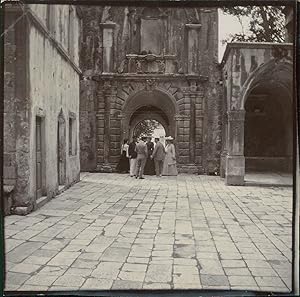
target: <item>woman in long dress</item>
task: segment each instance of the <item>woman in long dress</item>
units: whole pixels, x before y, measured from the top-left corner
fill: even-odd
[[[176,162],[175,146],[174,145],[172,142],[173,138],[170,136],[165,138],[167,145],[166,143],[165,151],[166,155],[165,156],[163,167],[162,175],[169,176],[174,176],[178,175],[177,167]]]
[[[154,160],[150,158],[152,154],[154,149],[154,144],[155,143],[151,142],[151,137],[148,137],[146,145],[147,145],[148,153],[148,154],[144,170],[144,174],[147,175],[155,175],[155,171]]]
[[[129,160],[128,147],[129,149],[128,139],[125,139],[123,144],[121,148],[121,156],[118,164],[116,168],[117,171],[121,173],[123,172],[128,173],[129,171],[130,166],[129,165]]]

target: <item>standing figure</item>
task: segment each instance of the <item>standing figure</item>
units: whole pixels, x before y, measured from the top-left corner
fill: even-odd
[[[156,174],[156,176],[161,177],[162,175],[163,165],[165,157],[165,149],[163,145],[159,140],[159,138],[155,138],[155,142],[156,144],[152,154],[151,159],[154,159],[155,168]]]
[[[117,164],[116,170],[121,173],[124,172],[128,173],[129,171],[129,160],[128,147],[129,149],[128,139],[125,139],[121,147],[121,156],[118,165]]]
[[[173,176],[179,175],[178,174],[176,163],[175,145],[172,143],[173,139],[171,136],[169,136],[165,138],[167,144],[166,145],[165,149],[166,153],[164,161],[163,170],[162,175]]]
[[[143,175],[144,173],[144,169],[146,161],[148,154],[147,146],[145,142],[146,142],[146,137],[142,137],[142,138],[137,144],[135,150],[137,153],[137,157],[136,174],[136,178],[144,179]]]
[[[154,149],[154,144],[155,143],[151,142],[151,137],[148,137],[147,139],[147,143],[146,143],[148,151],[148,156],[146,162],[144,171],[145,175],[155,175],[155,171],[154,162],[152,158],[151,157],[152,154]]]
[[[132,141],[129,145],[128,152],[130,163],[130,176],[133,177],[135,175],[136,171],[136,162],[137,154],[135,150],[137,142],[137,137],[135,136],[133,136],[133,140]]]

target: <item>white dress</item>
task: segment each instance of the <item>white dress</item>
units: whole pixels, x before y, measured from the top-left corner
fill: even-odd
[[[169,176],[174,176],[178,175],[178,173],[176,163],[176,159],[175,148],[174,144],[167,144],[165,148],[166,155],[165,156],[163,167],[162,175]]]

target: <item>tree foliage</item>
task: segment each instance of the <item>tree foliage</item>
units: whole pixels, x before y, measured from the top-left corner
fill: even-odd
[[[144,120],[139,123],[135,128],[134,133],[137,137],[143,137],[143,136],[147,137],[151,137],[155,129],[159,127],[160,125],[160,123],[155,120],[151,120]]]
[[[284,7],[280,6],[246,6],[244,7],[239,7],[223,8],[223,13],[231,15],[237,17],[242,27],[242,33],[234,34],[230,36],[230,41],[262,42],[285,42],[285,32],[284,28],[285,24],[285,16],[283,12]],[[249,27],[244,29],[243,20],[244,18],[249,18]]]

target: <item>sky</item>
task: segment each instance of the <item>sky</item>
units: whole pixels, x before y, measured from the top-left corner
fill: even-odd
[[[241,33],[242,31],[242,27],[237,18],[233,16],[224,14],[219,8],[219,62],[221,62],[226,46],[226,44],[224,45],[222,44],[222,40],[226,39],[230,34]],[[247,22],[248,24],[247,18],[243,18],[244,30],[246,26],[247,28]]]

